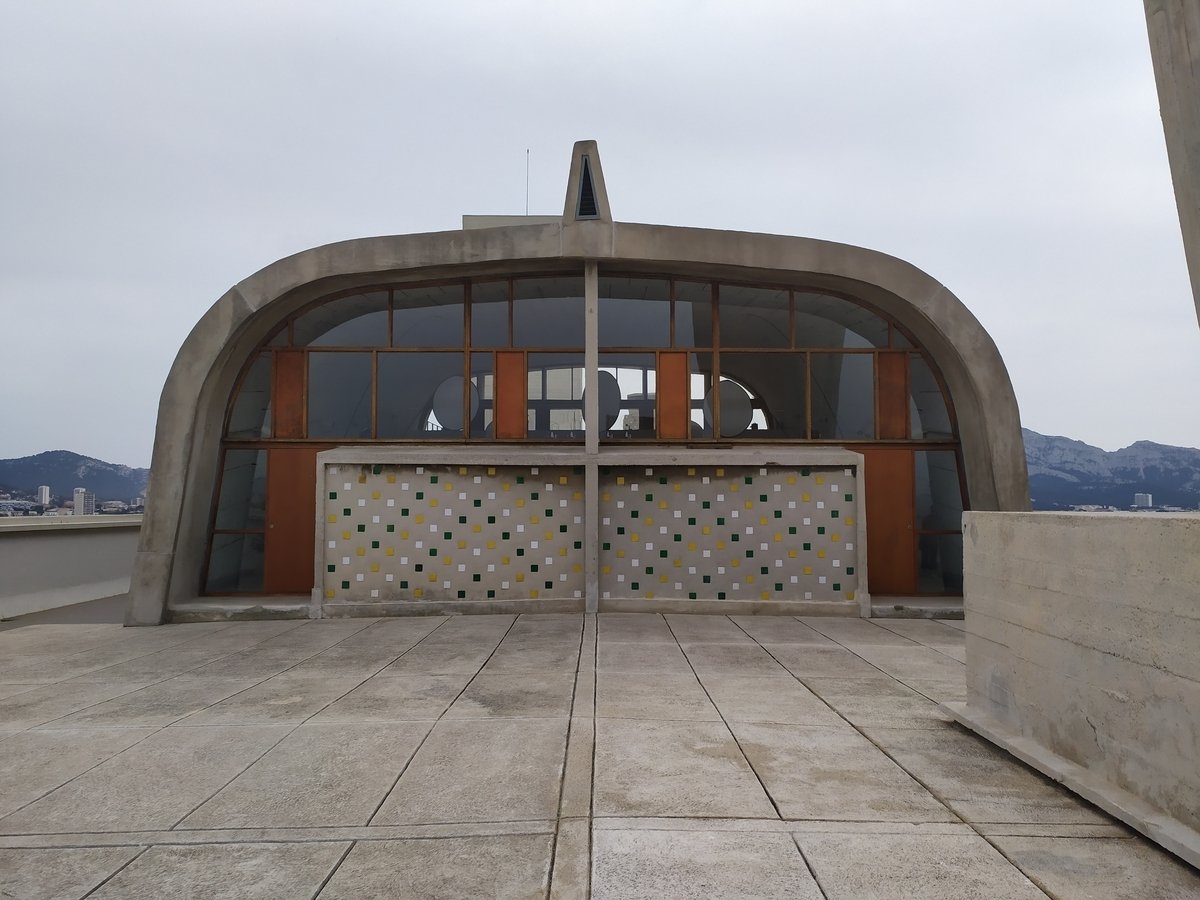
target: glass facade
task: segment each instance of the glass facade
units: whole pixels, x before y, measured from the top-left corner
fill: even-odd
[[[599,423],[588,423],[583,274],[537,275],[387,285],[326,297],[290,317],[250,356],[229,406],[210,536],[206,589],[210,592],[268,592],[261,577],[270,510],[266,473],[276,450],[377,443],[514,441],[547,444],[582,444],[591,426],[602,442],[686,443],[695,447],[804,442],[863,449],[874,446],[907,448],[912,457],[915,550],[922,592],[955,593],[961,590],[961,538],[955,543],[965,499],[954,413],[935,366],[898,324],[854,298],[794,287],[600,271],[597,297]]]

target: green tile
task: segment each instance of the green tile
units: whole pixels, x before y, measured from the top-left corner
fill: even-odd
[[[659,480],[660,485],[664,485],[668,484],[668,479],[665,477],[660,477]]]
[[[401,508],[400,513],[401,517],[405,517],[409,516],[410,512],[409,508]]]
[[[659,552],[660,558],[667,558],[668,556],[668,551],[666,550],[660,550]]]
[[[531,564],[530,567],[530,571],[535,573],[539,571],[539,567],[538,564]]]
[[[364,533],[366,528],[365,524],[359,524],[357,527],[357,531],[360,533]]]
[[[630,586],[632,590],[638,590],[640,586],[639,587],[639,582],[635,581],[634,581],[630,583]]]
[[[768,575],[769,573],[769,567],[765,566],[764,566],[760,568],[760,574],[763,575]]]
[[[705,509],[710,509],[711,507],[711,502],[706,500],[702,502],[702,508]]]
[[[726,592],[722,591],[720,591],[717,595],[717,599],[720,600],[725,600],[726,598]]]
[[[417,491],[415,494],[415,499],[420,500],[424,499],[424,491]]]
[[[731,542],[740,542],[740,534],[735,532],[730,535]]]
[[[812,547],[810,542],[804,542],[802,545],[802,549],[805,551],[811,551]]]
[[[646,566],[643,572],[647,575],[654,575],[654,566]]]
[[[350,587],[350,582],[345,580],[341,582],[341,588],[344,590],[348,590]]]
[[[502,533],[502,540],[510,540],[511,538],[510,532],[506,531],[505,531],[503,532]]]
[[[653,502],[654,497],[652,493],[647,493],[643,496],[646,502]]]
[[[491,589],[487,591],[487,599],[494,599],[496,595],[495,589]]]
[[[336,565],[334,564],[330,564],[328,565],[327,566],[327,572],[331,573],[336,571]]]
[[[582,542],[580,541],[575,541],[573,544],[573,549],[574,549],[578,550],[582,548]]]
[[[419,573],[423,571],[423,564],[417,562],[414,566],[414,570]]]
[[[674,537],[673,538],[674,542],[681,542],[682,540],[682,535],[677,533],[672,536]]]
[[[846,566],[846,574],[849,575],[853,575],[856,569],[852,566],[848,566],[847,568]]]
[[[559,526],[559,529],[560,533],[566,533],[568,530],[568,526],[565,524]]]
[[[553,582],[551,581],[546,581],[544,584],[545,589],[549,590],[553,589]]]
[[[348,517],[352,515],[352,508],[343,508],[343,513],[341,514],[345,517]]]
[[[818,535],[824,535],[825,533],[825,527],[823,526],[818,526],[817,531]]]
[[[466,594],[465,590],[459,590],[457,593],[457,599],[466,599]]]
[[[531,492],[530,499],[535,501],[538,500],[540,495],[539,492],[533,491],[535,492]]]
[[[516,551],[516,555],[519,556],[524,556],[525,554],[525,548],[521,547],[518,547]]]
[[[430,483],[433,484],[437,484],[440,478],[436,475],[431,475],[430,479]]]
[[[689,592],[688,597],[691,600],[696,600],[698,595],[694,592]]]
[[[554,512],[553,508],[545,508],[544,513],[545,517],[550,518],[554,517]]]
[[[524,476],[517,476],[516,479],[516,483],[520,484],[524,484],[525,480]]]
[[[746,550],[745,553],[745,557],[749,559],[754,558],[754,551],[752,550]]]
[[[437,548],[430,548],[427,554],[431,557],[435,557],[439,554]]]
[[[387,524],[386,527],[386,533],[395,533],[395,524]]]
[[[602,545],[602,549],[605,551],[611,551],[611,542],[604,542]]]
[[[382,465],[374,465],[372,471],[374,475],[379,475],[382,471]]]
[[[407,590],[409,586],[407,579],[400,582],[400,588],[403,590]]]
[[[328,500],[336,500],[338,495],[336,491],[331,491],[328,495]]]
[[[851,502],[853,499],[853,495],[849,493],[848,493],[844,495],[844,500],[847,502]]]
[[[831,517],[837,519],[835,518],[839,518],[839,511],[835,509],[831,511]]]
[[[839,583],[833,583],[832,588],[835,592],[840,592],[841,590],[841,584]]]
[[[688,525],[690,526],[694,526],[697,524],[697,520],[693,517],[689,517],[688,520]]]
[[[482,503],[481,499],[474,499],[473,502],[473,507],[476,508],[480,508],[482,504]]]
[[[789,526],[788,531],[788,535],[797,535],[797,530],[796,526]]]
[[[476,573],[472,575],[472,581],[475,582],[480,582],[481,580],[481,575],[477,573]]]
[[[705,574],[702,578],[703,583],[707,584],[711,584],[711,575]]]
[[[459,524],[466,524],[467,520],[466,516],[459,516],[458,519]]]
[[[753,476],[744,476],[744,483],[747,485],[753,485]]]
[[[490,524],[495,524],[496,522],[496,517],[493,515],[489,515],[487,518],[487,523]]]
[[[443,540],[453,540],[453,533],[449,531],[443,532]]]
[[[373,540],[371,543],[371,548],[374,549],[379,549],[380,547],[380,542],[377,540]]]
[[[759,502],[760,502],[764,503],[768,501],[768,495],[764,494],[760,494],[759,497]]]
[[[718,517],[716,521],[717,525],[720,526],[724,526],[725,524],[725,517]]]
[[[618,526],[617,529],[617,534],[619,535],[623,535],[627,532],[626,531],[624,526]]]
[[[808,477],[811,473],[811,469],[808,467],[802,467],[800,471],[801,476]]]

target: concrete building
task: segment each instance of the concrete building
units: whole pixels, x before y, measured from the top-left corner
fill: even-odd
[[[87,491],[84,487],[76,487],[73,493],[73,515],[79,516],[84,515],[93,515],[96,513],[95,502],[95,494]]]
[[[38,504],[44,507],[49,505],[50,501],[50,488],[46,485],[40,485],[37,489],[37,500]]]
[[[518,610],[638,609],[869,614],[871,598],[891,606],[962,594],[962,510],[1027,510],[1028,490],[1018,410],[1005,366],[984,328],[949,290],[910,264],[877,252],[815,239],[614,222],[595,143],[575,145],[562,217],[467,217],[461,231],[364,239],[319,247],[276,262],[229,290],[200,321],[180,351],[162,395],[146,517],[133,580],[130,622],[142,624],[233,614],[317,616]]]
[[[1149,508],[1153,507],[1153,501],[1152,494],[1148,493],[1135,493],[1133,502],[1133,506],[1137,508]]]

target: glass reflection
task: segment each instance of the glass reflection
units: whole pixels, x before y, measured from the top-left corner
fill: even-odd
[[[388,296],[386,290],[340,297],[327,301],[296,318],[293,326],[294,346],[309,346],[370,347],[387,345]]]
[[[464,289],[462,285],[454,284],[393,291],[392,345],[399,348],[414,347],[462,347],[464,335]]]
[[[725,418],[722,412],[722,433],[726,436],[747,439],[804,438],[807,434],[806,379],[806,354],[802,352],[756,353],[732,351],[722,353],[720,359],[722,377],[731,377],[743,386],[753,398],[751,419],[744,430],[735,434],[728,431]]]
[[[514,285],[513,318],[513,345],[520,347],[582,347],[584,343],[584,312],[583,279],[575,277],[518,279]]]
[[[251,440],[271,437],[271,407],[272,353],[264,352],[257,356],[242,381],[231,411],[227,433],[227,438],[243,440]]]
[[[818,352],[810,354],[811,377],[812,430],[811,437],[815,440],[841,439],[866,440],[874,439],[874,366],[873,355],[868,353],[827,353]]]
[[[376,436],[382,438],[461,437],[464,416],[463,357],[462,352],[389,352],[378,354],[378,396],[376,418]]]
[[[823,294],[796,292],[794,296],[795,310],[795,347],[830,348],[887,347],[889,334],[888,323],[869,309],[841,298]]]
[[[670,343],[670,283],[662,279],[600,277],[598,288],[598,313],[599,347],[667,347]]]
[[[216,530],[251,530],[264,528],[265,522],[267,451],[259,449],[229,449],[225,451],[215,525]]]
[[[719,291],[720,342],[723,347],[787,348],[790,344],[789,291],[721,284]]]
[[[313,438],[338,437],[366,438],[371,436],[372,376],[372,353],[319,352],[308,354],[308,437]]]

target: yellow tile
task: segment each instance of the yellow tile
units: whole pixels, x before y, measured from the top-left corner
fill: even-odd
[[[690,476],[695,476],[696,472],[695,468],[688,467],[687,471],[687,475]]]
[[[459,467],[458,474],[461,476],[466,476],[468,473],[468,469],[465,467]]]
[[[435,508],[439,506],[439,501],[435,498],[431,498],[429,501],[429,505],[431,508]]]
[[[611,496],[609,492],[605,492],[601,494],[601,500],[604,502],[610,502]]]
[[[371,573],[378,573],[380,570],[380,565],[377,563],[372,563],[370,569]]]
[[[443,486],[443,490],[448,492],[453,490],[453,486],[452,483],[446,482]]]
[[[833,542],[840,542],[841,538],[840,534],[835,533],[830,535],[830,540]]]
[[[539,595],[539,591],[535,589],[529,592],[530,598],[533,599],[537,599]]]
[[[761,600],[765,601],[769,599],[769,593],[766,591],[762,591],[760,595]]]
[[[751,501],[745,501],[744,504],[745,508],[748,510],[753,508],[753,502]]]
[[[775,542],[781,542],[783,539],[782,533],[776,532],[773,537]]]
[[[682,568],[682,560],[676,559],[673,562],[673,568]]]
[[[572,493],[572,499],[576,501],[582,500],[582,492],[577,491]]]
[[[681,492],[681,485],[678,483],[674,483],[676,484],[673,484],[672,488],[674,492]]]
[[[647,599],[653,599],[655,595],[653,591],[647,591],[645,595],[646,600]]]
[[[424,523],[425,519],[422,514],[416,514],[414,517],[414,523],[419,525]]]
[[[668,581],[668,576],[664,574],[659,576],[659,579],[660,583],[667,583]]]
[[[716,477],[724,477],[724,468],[717,468],[715,472]]]
[[[850,591],[848,592],[847,593],[847,599],[853,601],[855,597],[855,593],[854,591]]]
[[[360,484],[365,484],[367,479],[365,472],[359,474],[357,481]]]
[[[741,560],[735,558],[730,561],[730,566],[733,568],[739,568],[741,564]]]
[[[559,555],[562,557],[566,557],[568,552],[566,547],[562,547],[559,551]]]
[[[423,589],[419,588],[414,588],[414,597],[417,599],[421,599],[423,595]]]
[[[798,552],[793,549],[788,551],[788,558],[793,558],[791,559],[797,558],[797,553]]]
[[[390,548],[386,548],[385,555],[388,557],[394,557],[395,553],[394,548],[388,547]]]
[[[801,498],[803,502],[811,502],[811,495],[808,493],[802,493]]]
[[[399,538],[402,540],[406,540],[409,538],[409,534],[407,530],[399,532]]]
[[[352,535],[350,531],[343,531],[342,536],[342,540],[351,540]]]
[[[616,554],[617,558],[624,558],[625,556],[625,551],[622,549],[617,549]]]
[[[736,482],[732,482],[729,486],[729,490],[734,493],[739,492],[740,486]]]
[[[507,492],[511,491],[511,483],[503,482],[501,486],[502,491]]]
[[[687,546],[689,552],[695,552],[697,548],[697,544],[694,542],[689,542]]]
[[[624,476],[618,476],[616,480],[617,485],[623,485],[625,484],[625,480]]]
[[[846,525],[849,527],[855,525],[855,519],[852,517],[847,517],[845,520]]]
[[[636,543],[640,541],[640,537],[638,533],[630,533],[630,541]]]
[[[477,523],[471,526],[471,532],[477,534],[481,533],[481,525]]]
[[[554,533],[551,531],[546,531],[544,534],[544,540],[549,541],[553,541],[554,537]]]
[[[815,481],[816,485],[825,485],[825,478],[822,476],[816,476]]]
[[[644,524],[651,527],[654,523],[654,519],[650,516],[645,516],[644,519]]]
[[[453,559],[448,556],[443,557],[443,564],[448,565],[453,564]]]
[[[767,517],[763,516],[764,517],[760,517],[759,522],[760,526],[765,526],[769,524],[769,521]]]
[[[438,577],[436,572],[430,572],[427,577],[428,582],[436,582]]]
[[[496,475],[496,471],[495,467],[488,467],[487,470],[487,475],[492,476]]]
[[[559,477],[559,485],[566,485],[568,482],[568,477],[564,475]]]
[[[821,549],[817,551],[818,558],[825,558],[826,556],[826,551],[823,549]]]
[[[376,490],[371,493],[371,499],[376,500],[380,499],[380,491]]]
[[[506,566],[510,564],[510,556],[501,556],[501,564]],[[489,550],[494,548],[494,542],[490,542]]]
[[[395,484],[397,480],[396,475],[390,474],[386,476],[386,480],[388,484]]]
[[[724,541],[717,541],[716,545],[716,549],[721,550],[725,549],[726,545]]]
[[[805,566],[803,569],[803,574],[808,575],[813,575],[813,570],[811,566]]]
[[[467,545],[465,540],[458,540],[456,545],[458,549],[462,550],[465,549]]]
[[[525,504],[525,500],[522,498],[516,499],[515,506],[518,508],[524,508]]]
[[[659,501],[659,508],[661,509],[665,509],[669,506],[665,500],[663,501]]]
[[[330,524],[336,524],[339,518],[335,515],[327,515],[327,522]]]
[[[515,581],[519,583],[523,582],[525,578],[525,574],[520,572],[515,574]]]
[[[752,574],[747,574],[745,577],[745,582],[748,584],[753,584],[755,576]]]
[[[332,589],[327,589],[325,592],[325,597],[328,599],[332,599],[336,597],[336,591]]]
[[[531,524],[540,524],[540,517],[536,515],[532,515],[529,520]]]
[[[611,574],[611,565],[603,565],[602,568],[602,574],[606,575]],[[578,563],[576,567],[578,570]]]
[[[702,526],[702,534],[707,535],[711,534],[711,526]]]
[[[365,556],[365,548],[361,547],[356,548],[356,556],[362,557]]]
[[[787,485],[795,485],[797,482],[796,476],[792,475],[789,475],[786,480]]]

